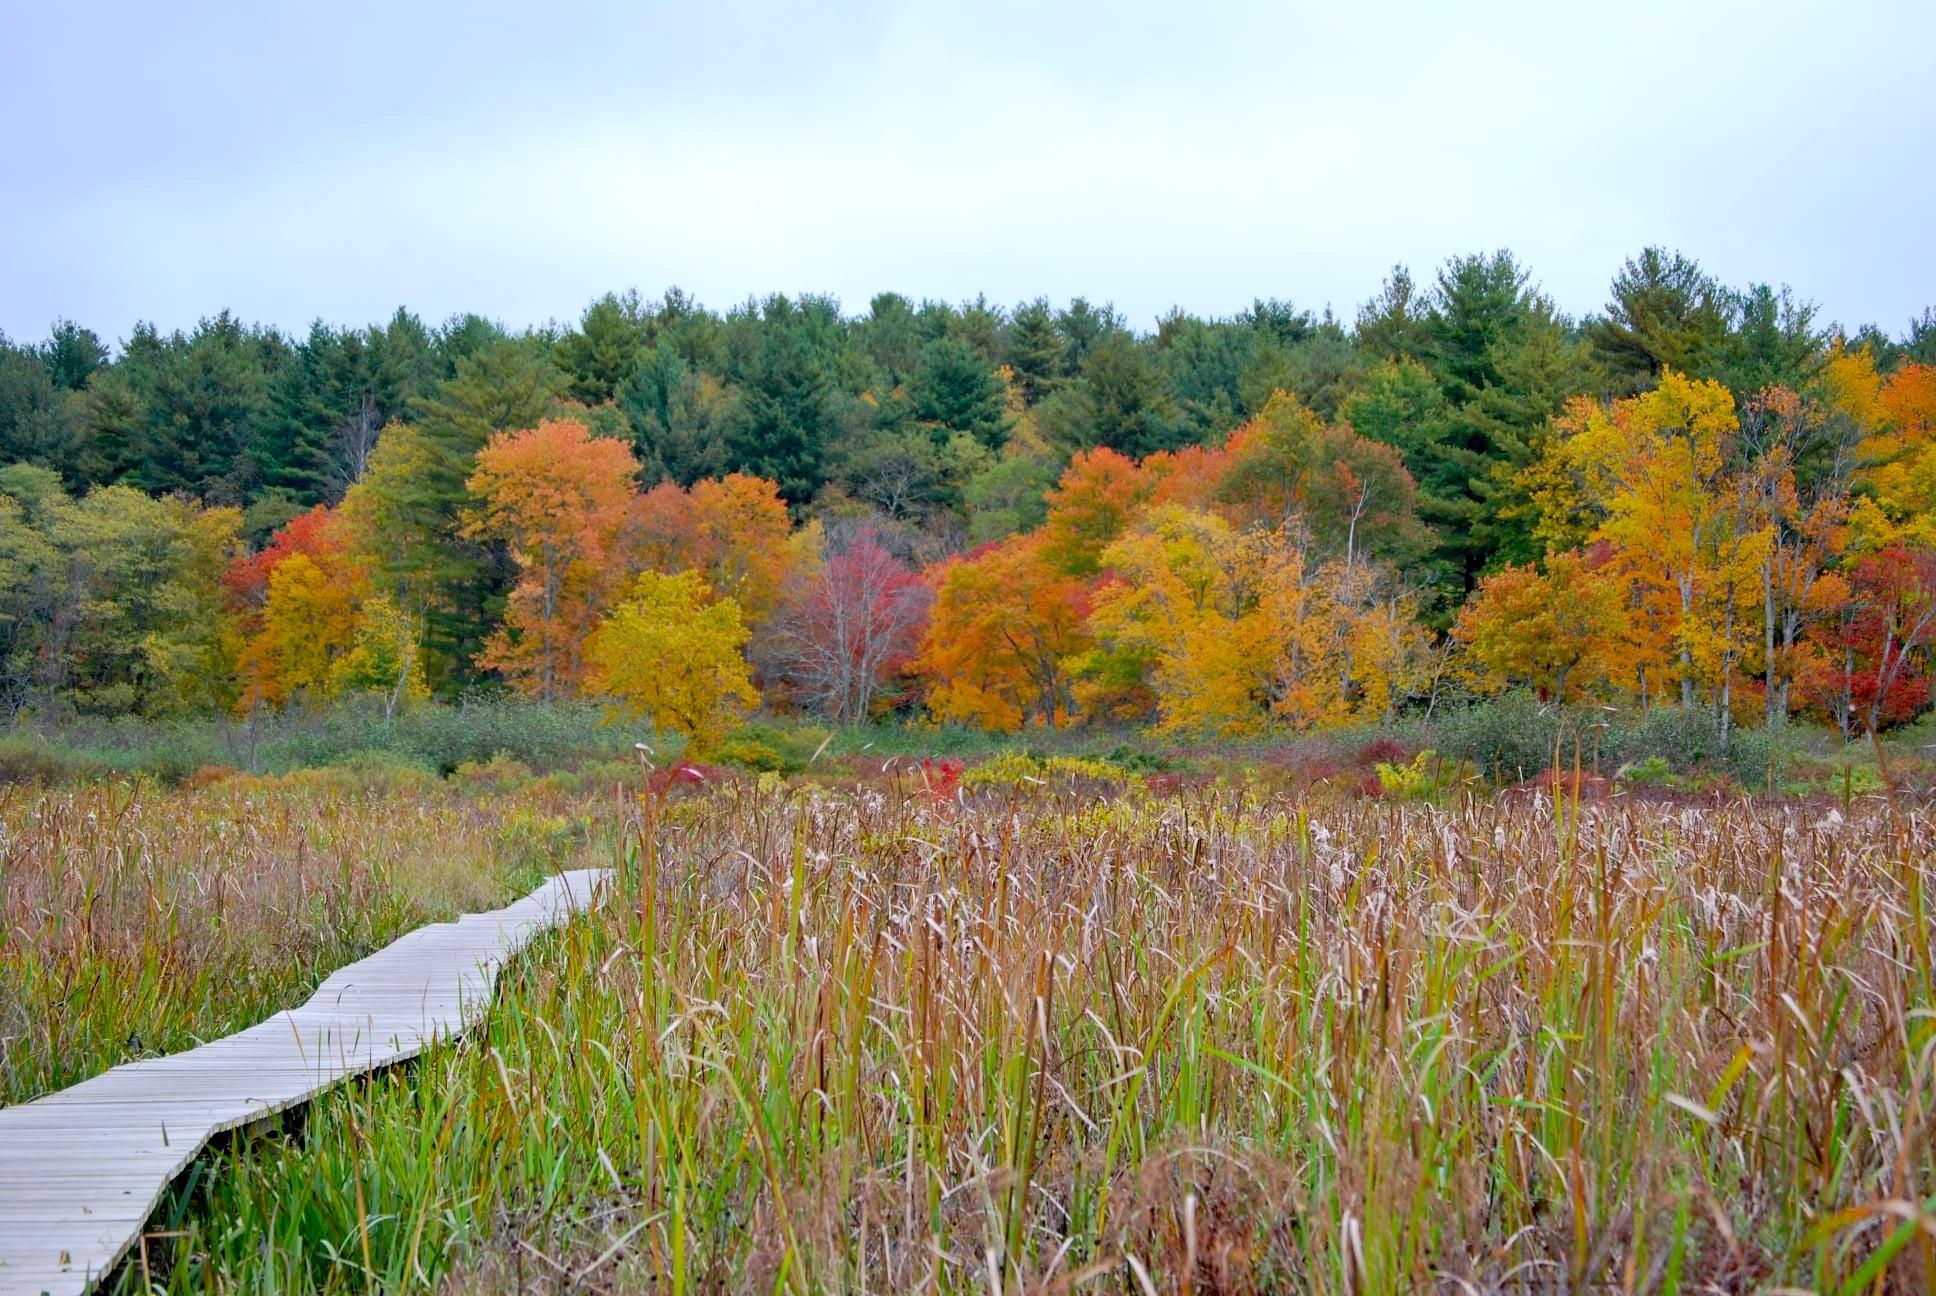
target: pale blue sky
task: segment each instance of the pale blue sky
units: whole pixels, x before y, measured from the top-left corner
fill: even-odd
[[[0,50],[0,109],[8,123],[9,184],[0,205],[0,328],[25,341],[65,314],[119,339],[138,318],[176,328],[223,307],[288,327],[372,321],[404,303],[433,321],[470,308],[519,324],[574,316],[602,290],[680,284],[715,307],[774,290],[833,292],[855,311],[877,290],[1010,303],[1038,293],[1111,299],[1142,329],[1169,305],[1225,314],[1264,294],[1350,315],[1397,260],[1424,274],[1450,254],[1510,245],[1568,312],[1597,310],[1619,261],[1651,242],[1690,252],[1727,282],[1784,281],[1845,324],[1875,320],[1892,332],[1936,298],[1936,3],[1141,4],[606,3],[26,4],[11,0]]]

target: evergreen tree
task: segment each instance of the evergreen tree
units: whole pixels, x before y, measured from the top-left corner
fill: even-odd
[[[1391,359],[1409,356],[1423,358],[1428,351],[1426,313],[1409,270],[1404,265],[1395,265],[1379,293],[1361,306],[1356,323],[1354,337],[1359,348],[1373,359]]]
[[[436,379],[450,378],[460,361],[470,357],[490,346],[510,340],[510,336],[500,324],[474,313],[465,313],[452,317],[436,330],[430,339]]]
[[[1293,341],[1282,341],[1275,330],[1257,333],[1250,360],[1237,385],[1245,416],[1260,413],[1275,391],[1297,394],[1300,401],[1329,421],[1338,418],[1343,402],[1361,381],[1363,366],[1362,354],[1339,324],[1328,315]]]
[[[1757,284],[1731,297],[1733,325],[1715,348],[1710,363],[1695,374],[1723,382],[1733,390],[1738,400],[1748,399],[1775,385],[1797,391],[1806,390],[1821,370],[1826,354],[1826,340],[1814,323],[1816,308],[1812,302],[1796,301],[1786,287],[1778,291],[1767,284]]]
[[[40,356],[30,349],[14,346],[0,334],[0,463],[26,462],[37,464],[68,476],[72,480],[77,465],[81,431],[71,406],[71,395],[58,384]]]
[[[1446,402],[1447,432],[1442,444],[1450,470],[1465,474],[1463,490],[1439,499],[1443,519],[1439,556],[1456,576],[1460,594],[1469,589],[1498,556],[1503,537],[1488,525],[1484,501],[1530,459],[1535,438],[1587,370],[1585,354],[1549,301],[1530,287],[1528,277],[1507,251],[1452,259],[1440,272],[1423,323],[1424,350]]]
[[[1235,427],[1247,413],[1242,384],[1259,347],[1256,331],[1240,323],[1208,322],[1175,310],[1159,322],[1155,345],[1161,366],[1192,440],[1209,440]]]
[[[1068,386],[1043,406],[1043,421],[1051,436],[1069,452],[1101,445],[1133,458],[1186,444],[1189,434],[1161,372],[1150,354],[1125,333],[1107,334],[1088,351],[1080,380]]]
[[[668,477],[683,486],[725,472],[727,447],[744,417],[743,401],[708,374],[694,371],[667,340],[645,354],[630,380],[620,389],[618,400],[647,485]]]
[[[824,461],[837,424],[835,390],[826,363],[814,346],[806,321],[784,318],[768,322],[761,332],[758,355],[746,392],[747,416],[731,441],[730,452],[733,469],[777,482],[783,499],[796,508],[809,503],[824,479]]]
[[[965,303],[948,318],[941,336],[951,342],[971,348],[984,368],[993,368],[999,361],[1002,351],[1002,340],[1005,323],[1002,312],[989,304],[984,296],[978,296],[974,301]]]
[[[62,318],[54,324],[48,340],[36,349],[55,384],[65,391],[81,391],[95,372],[106,366],[110,358],[108,349],[94,332]]]
[[[187,338],[178,333],[160,343],[157,362],[145,374],[146,437],[129,480],[150,493],[186,492],[214,503],[245,504],[260,480],[260,467],[270,429],[270,371],[286,355],[287,345],[274,332],[248,330],[226,311],[202,322]]]
[[[914,418],[942,431],[937,440],[946,440],[946,433],[966,433],[991,450],[1000,450],[1011,425],[1005,411],[1005,390],[999,377],[991,370],[982,353],[966,343],[944,338],[928,344],[909,386]]]
[[[1313,334],[1317,325],[1309,311],[1300,309],[1288,300],[1255,298],[1249,309],[1239,316],[1238,322],[1252,332],[1279,344],[1294,345],[1305,340]]]
[[[920,363],[925,343],[924,328],[908,299],[899,293],[885,292],[876,295],[870,303],[869,313],[858,322],[855,335],[861,350],[878,371],[876,394],[883,397],[909,382]]]
[[[579,328],[559,339],[553,350],[554,360],[566,377],[566,393],[583,404],[596,406],[613,400],[619,387],[630,378],[650,340],[650,325],[635,291],[621,296],[608,293],[590,305],[583,314]]]
[[[1063,371],[1065,376],[1074,376],[1081,371],[1090,349],[1107,336],[1128,334],[1127,327],[1121,316],[1108,303],[1100,308],[1092,306],[1085,298],[1077,297],[1055,317],[1055,328],[1064,341]]]
[[[1006,331],[1005,357],[1019,387],[1025,404],[1033,407],[1057,387],[1066,373],[1065,358],[1066,345],[1046,299],[1038,298],[1016,308],[1010,317]]]
[[[1452,456],[1445,447],[1453,432],[1448,402],[1436,378],[1422,363],[1404,358],[1384,361],[1367,374],[1363,387],[1343,406],[1342,414],[1359,434],[1397,448],[1418,487],[1421,518],[1430,526],[1445,530],[1468,523],[1465,508],[1466,488],[1476,464]]]
[[[1695,260],[1652,246],[1625,263],[1613,280],[1606,315],[1589,323],[1586,333],[1595,358],[1608,372],[1616,394],[1629,394],[1652,387],[1663,367],[1702,375],[1729,330],[1729,295]]]
[[[506,341],[488,345],[458,362],[453,376],[413,403],[416,425],[393,423],[384,429],[364,481],[352,493],[365,515],[381,569],[400,606],[422,618],[430,684],[447,695],[479,677],[474,662],[499,618],[513,571],[501,546],[462,537],[460,530],[468,499],[466,484],[478,452],[495,432],[534,427],[548,415],[555,397],[550,369],[528,346]]]

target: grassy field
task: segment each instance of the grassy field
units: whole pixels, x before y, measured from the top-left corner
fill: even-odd
[[[1532,789],[1404,802],[1259,773],[1186,782],[1071,757],[1060,762],[896,763],[821,781],[733,775],[627,800],[619,888],[601,909],[537,944],[507,975],[485,1030],[409,1066],[335,1092],[281,1133],[228,1145],[174,1194],[128,1291],[499,1290],[1101,1292],[1926,1292],[1936,1268],[1936,1012],[1928,893],[1936,879],[1936,822],[1914,797],[1762,801],[1621,795],[1581,803]],[[493,845],[508,818],[564,794],[539,779],[493,793],[421,792],[425,871],[361,884],[469,902],[431,858],[495,860],[464,886],[497,887],[534,859]],[[341,919],[282,966],[313,969],[382,925]],[[217,815],[240,788],[148,814]],[[270,996],[196,1011],[245,1017]],[[345,834],[385,831],[342,808]],[[618,818],[609,798],[574,812]]]
[[[424,922],[501,904],[587,850],[607,859],[614,830],[609,783],[522,780],[515,795],[494,789],[490,766],[448,783],[405,768],[314,770],[278,778],[236,778],[170,790],[148,782],[98,782],[53,789],[0,786],[0,1104],[23,1101],[133,1058],[178,1050],[249,1025],[306,998],[321,977]]]

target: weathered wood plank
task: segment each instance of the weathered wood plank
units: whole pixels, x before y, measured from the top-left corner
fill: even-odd
[[[488,1001],[497,970],[535,934],[589,904],[605,869],[561,873],[523,899],[500,910],[416,929],[372,956],[330,973],[307,1003],[245,1030],[179,1054],[128,1063],[67,1089],[0,1112],[0,1296],[78,1296],[106,1276],[132,1247],[167,1186],[215,1135],[298,1105],[344,1079],[410,1058],[473,1023]]]

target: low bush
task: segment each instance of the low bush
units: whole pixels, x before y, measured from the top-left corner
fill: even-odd
[[[1446,712],[1435,724],[1435,746],[1443,753],[1470,761],[1498,783],[1529,781],[1557,764],[1603,774],[1637,767],[1656,757],[1679,775],[1722,774],[1751,789],[1777,786],[1801,741],[1796,731],[1732,728],[1724,742],[1711,711],[1657,706],[1643,714],[1617,713],[1597,708],[1562,707],[1516,692]]]
[[[0,738],[0,784],[55,785],[107,772],[106,768],[34,736],[22,734]]]
[[[450,774],[450,781],[463,790],[476,793],[502,793],[519,787],[531,781],[535,776],[530,766],[504,752],[499,752],[484,762],[463,762]]]
[[[712,753],[719,763],[757,773],[764,772],[793,773],[800,767],[773,745],[756,737],[745,735],[737,735],[722,742]]]

